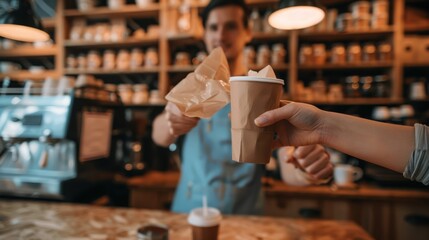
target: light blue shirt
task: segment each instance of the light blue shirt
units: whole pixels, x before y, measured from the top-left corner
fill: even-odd
[[[262,214],[263,202],[261,183],[261,178],[264,173],[264,166],[250,163],[237,163],[231,159],[231,134],[230,130],[231,126],[228,114],[230,111],[230,105],[227,105],[213,116],[211,119],[201,119],[196,127],[191,130],[186,136],[184,141],[182,159],[182,167],[181,178],[176,191],[172,208],[173,211],[178,212],[187,213],[194,208],[201,207],[203,194],[207,194],[208,206],[217,208],[224,214]]]

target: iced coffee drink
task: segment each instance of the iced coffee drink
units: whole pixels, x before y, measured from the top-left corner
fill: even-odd
[[[221,214],[219,210],[214,208],[207,208],[205,211],[204,208],[197,208],[193,209],[189,215],[188,220],[189,223],[192,227],[192,232],[193,240],[216,240],[218,236],[219,226],[222,218]]]

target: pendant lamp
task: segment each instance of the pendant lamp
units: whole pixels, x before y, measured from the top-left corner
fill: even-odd
[[[43,29],[39,18],[37,18],[32,7],[31,0],[16,0],[14,1],[10,1],[9,7],[5,9],[0,9],[0,36],[6,38],[19,41],[31,42],[42,41],[46,41],[50,39],[50,35],[41,29]]]
[[[286,30],[301,29],[313,26],[321,22],[325,16],[325,12],[321,5],[315,0],[281,0],[279,6],[278,10],[274,11],[269,17],[268,21],[271,26],[278,29]]]

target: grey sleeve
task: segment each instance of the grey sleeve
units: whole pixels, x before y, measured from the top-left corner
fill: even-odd
[[[421,182],[426,185],[429,185],[429,127],[425,125],[419,124],[414,124],[415,132],[415,148],[412,153],[411,158],[406,167],[403,173],[404,177],[412,180]]]

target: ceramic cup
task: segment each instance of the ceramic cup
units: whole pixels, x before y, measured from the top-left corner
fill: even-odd
[[[345,164],[339,164],[335,166],[334,171],[334,180],[336,185],[341,186],[350,186],[355,184],[353,183],[363,177],[363,172],[361,168],[355,167],[351,165]]]

